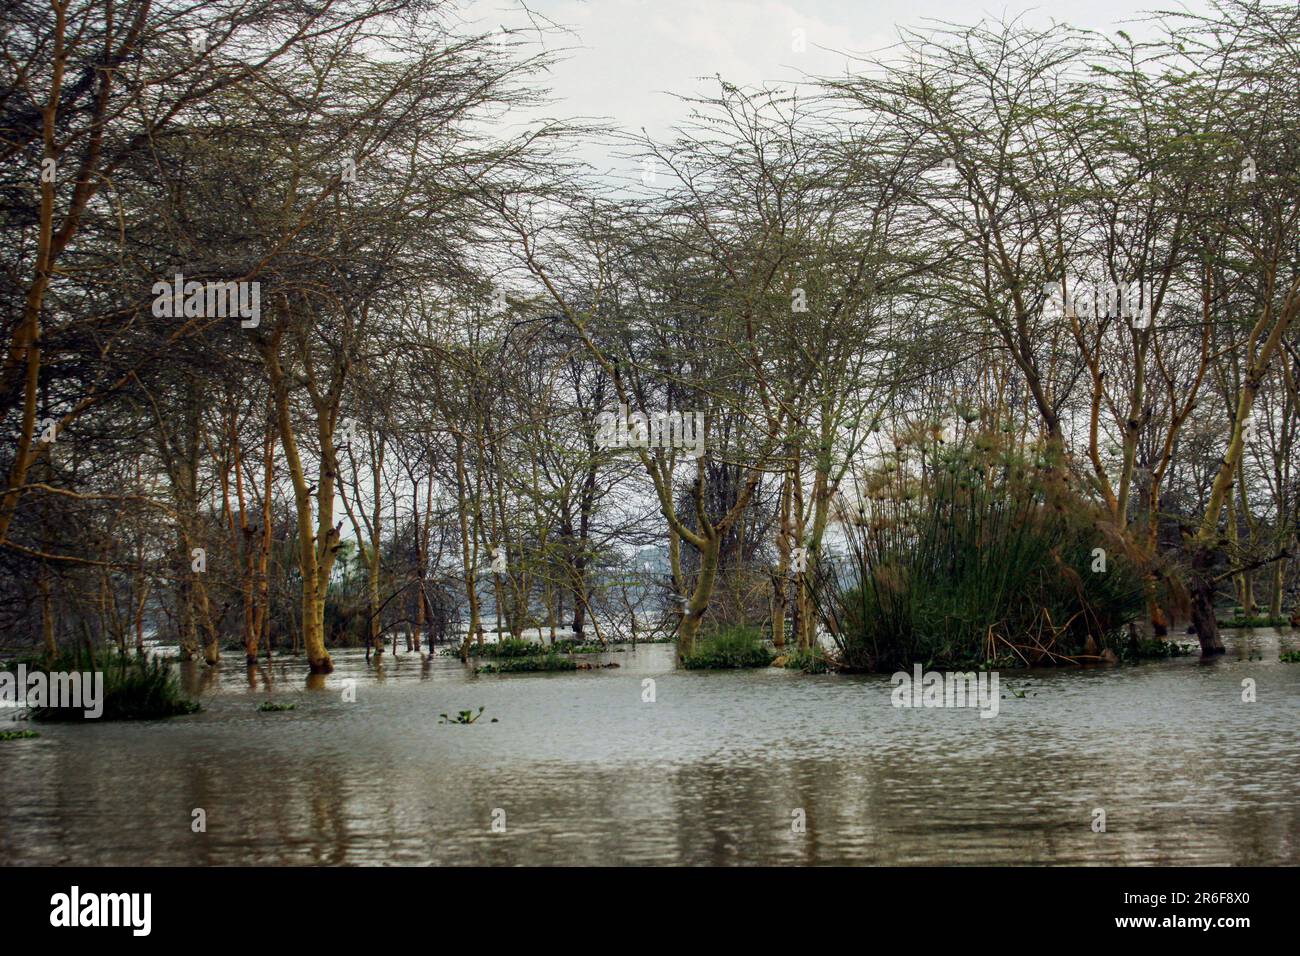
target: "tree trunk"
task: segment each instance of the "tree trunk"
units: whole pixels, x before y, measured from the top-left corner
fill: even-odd
[[[1275,563],[1272,574],[1272,587],[1269,608],[1269,616],[1275,620],[1282,616],[1282,600],[1287,563],[1287,559],[1280,559]]]
[[[708,608],[716,578],[719,557],[720,537],[715,534],[709,538],[700,550],[701,564],[698,578],[694,590],[678,628],[677,655],[679,660],[693,653],[701,621]]]
[[[1193,552],[1191,578],[1192,623],[1196,631],[1203,656],[1210,656],[1224,653],[1224,646],[1219,634],[1215,609],[1215,587],[1212,575],[1214,552],[1209,547],[1200,546]]]
[[[47,660],[53,662],[57,655],[58,651],[55,639],[54,621],[51,594],[51,586],[49,580],[48,569],[42,566],[39,580],[42,614],[42,627],[44,643]]]

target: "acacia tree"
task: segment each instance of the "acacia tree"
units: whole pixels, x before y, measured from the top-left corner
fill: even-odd
[[[1203,301],[1207,312],[1237,325],[1241,376],[1222,454],[1214,473],[1204,513],[1188,534],[1192,579],[1192,617],[1204,654],[1223,653],[1214,606],[1218,561],[1224,543],[1219,523],[1241,471],[1242,456],[1252,428],[1256,398],[1300,311],[1300,264],[1295,257],[1300,226],[1300,166],[1296,159],[1294,119],[1298,97],[1296,43],[1300,38],[1300,12],[1258,4],[1231,2],[1219,6],[1213,18],[1190,17],[1175,33],[1196,72],[1205,125],[1219,134],[1224,161],[1220,163],[1216,194],[1226,199],[1213,205],[1199,229],[1204,237],[1225,235],[1225,247],[1210,240],[1202,245],[1206,274]],[[1236,313],[1232,302],[1245,298],[1248,307]]]
[[[0,414],[18,434],[0,503],[0,542],[7,542],[32,464],[49,450],[49,443],[34,441],[43,367],[66,359],[47,345],[50,322],[77,324],[77,317],[62,310],[63,288],[75,286],[68,267],[83,257],[85,229],[108,211],[95,205],[119,171],[149,152],[155,140],[215,97],[253,86],[312,37],[327,37],[401,10],[406,3],[336,0],[308,9],[287,0],[225,0],[201,5],[130,0],[60,0],[47,4],[19,0],[6,6],[4,31],[0,35],[0,106],[5,117],[0,156],[5,195],[23,199],[8,206],[1,224],[16,264],[5,272],[5,358],[0,373]],[[128,381],[124,376],[101,375],[87,389],[50,410],[56,431],[65,428]],[[116,313],[95,359],[107,360],[125,340],[135,315],[128,310]],[[183,323],[171,334],[174,341],[192,333],[199,323]]]
[[[789,125],[768,121],[739,90],[725,84],[719,98],[699,105],[718,122],[700,127],[670,147],[647,144],[647,160],[667,169],[672,187],[627,210],[586,200],[569,206],[569,213],[543,233],[538,206],[504,197],[495,209],[511,231],[519,260],[541,286],[610,381],[619,406],[649,414],[669,410],[704,415],[703,447],[691,477],[679,486],[678,469],[688,458],[682,448],[633,446],[667,526],[674,591],[680,603],[678,654],[689,655],[714,593],[724,542],[742,525],[764,477],[779,461],[786,431],[813,372],[805,365],[791,378],[782,377],[796,252],[817,228],[816,217],[802,218],[818,189],[800,169],[802,155],[788,140]],[[716,465],[736,468],[734,493],[718,498],[708,486]],[[680,559],[683,542],[699,559],[689,576]],[[547,241],[552,234],[565,236],[565,249]]]

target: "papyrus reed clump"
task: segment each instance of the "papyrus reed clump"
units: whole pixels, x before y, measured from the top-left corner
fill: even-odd
[[[835,645],[841,667],[853,670],[895,670],[915,662],[957,666],[1012,658],[1016,664],[1044,664],[1097,656],[1108,646],[1116,646],[1123,627],[1143,612],[1143,580],[1122,543],[1090,506],[1060,493],[1049,496],[1025,483],[994,482],[956,470],[940,470],[918,497],[868,500],[842,509],[843,555],[823,559],[811,588],[824,629]]]
[[[82,652],[64,654],[41,665],[48,672],[75,672],[92,673],[101,668],[104,676],[103,707],[99,720],[149,720],[189,714],[199,711],[199,704],[185,697],[175,669],[169,661],[154,656],[105,652],[93,656]],[[31,719],[39,721],[75,721],[85,719],[85,708],[41,706],[30,708]]]

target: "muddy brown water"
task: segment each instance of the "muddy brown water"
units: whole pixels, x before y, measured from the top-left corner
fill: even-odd
[[[0,860],[8,864],[1300,864],[1300,664],[1279,663],[1279,650],[1300,646],[1300,633],[1263,631],[1228,633],[1229,653],[1206,663],[1193,656],[1109,669],[1002,672],[1000,713],[984,720],[975,709],[896,709],[889,677],[810,676],[778,670],[699,672],[674,671],[671,647],[654,644],[603,656],[621,667],[562,674],[472,676],[455,659],[385,655],[383,668],[367,667],[362,653],[343,651],[327,679],[308,679],[301,659],[284,658],[249,672],[238,659],[187,669],[185,680],[204,708],[199,714],[160,722],[38,725],[0,720],[0,728],[36,728],[38,739],[0,742]],[[439,724],[438,714],[483,707],[484,716],[470,726]],[[265,699],[296,703],[292,711],[264,714],[256,709]],[[196,808],[206,811],[206,833],[191,829]],[[1093,832],[1096,809],[1105,810],[1106,832]],[[1245,680],[1254,681],[1256,701],[1242,702]],[[654,703],[644,701],[646,677],[654,681]]]

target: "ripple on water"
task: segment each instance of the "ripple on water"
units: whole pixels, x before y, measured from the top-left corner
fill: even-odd
[[[1278,636],[1258,633],[1234,638],[1228,656],[1206,665],[1191,657],[1119,669],[1006,674],[1027,697],[999,699],[999,717],[981,720],[975,710],[895,710],[887,677],[795,674],[775,669],[726,673],[673,671],[671,647],[653,645],[606,656],[618,669],[547,675],[472,676],[454,659],[387,655],[379,672],[354,651],[337,653],[335,674],[310,681],[292,658],[249,673],[235,661],[187,675],[205,710],[193,716],[157,723],[42,727],[40,739],[0,744],[0,853],[8,863],[307,864],[614,864],[627,863],[1004,864],[1275,864],[1300,862],[1300,742],[1295,733],[1300,693],[1300,666],[1277,663]],[[469,727],[440,725],[437,714],[484,706],[484,717]],[[267,699],[295,702],[291,711],[261,714],[256,705]],[[191,832],[191,810],[206,809],[208,833]],[[1256,680],[1257,702],[1240,701],[1244,678]],[[655,680],[656,702],[642,702],[642,679]],[[1091,831],[1097,808],[1106,810],[1106,833]],[[505,833],[492,831],[493,810],[504,811]],[[796,810],[806,818],[806,832],[791,831]],[[355,703],[343,700],[347,680],[355,682]]]

